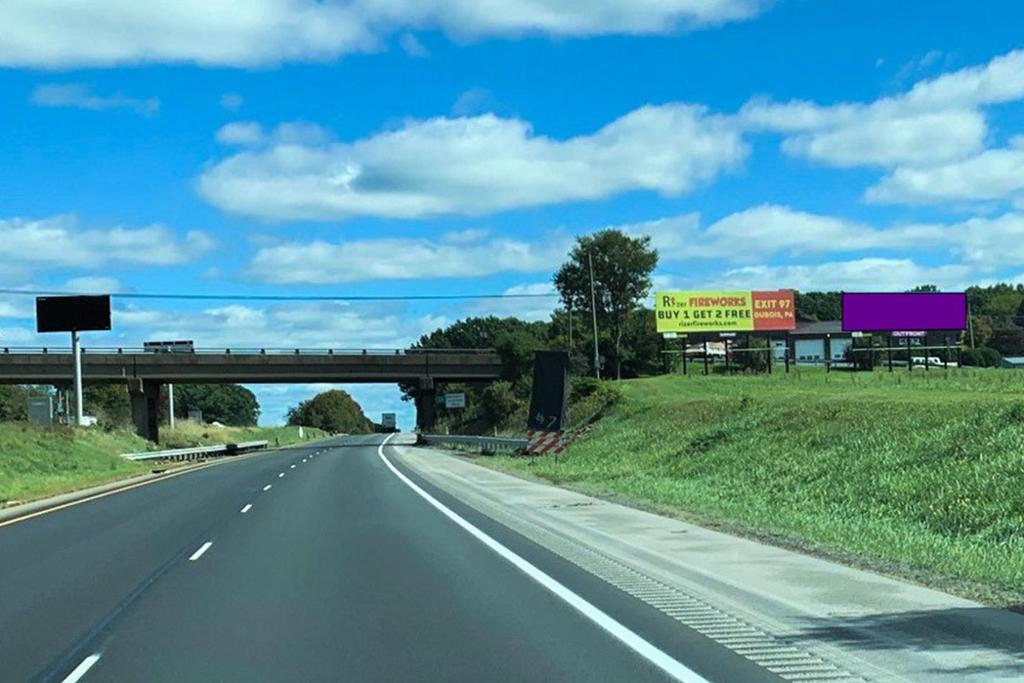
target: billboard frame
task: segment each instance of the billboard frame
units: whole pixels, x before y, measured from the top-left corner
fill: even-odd
[[[850,292],[842,291],[840,301],[840,319],[842,331],[847,332],[891,333],[909,330],[931,332],[946,332],[955,331],[962,332],[969,323],[969,307],[966,292]],[[955,296],[963,298],[964,308],[964,327],[956,328],[922,326],[917,324],[911,324],[898,328],[869,326],[848,327],[846,319],[846,295],[895,296],[903,297],[921,295]]]

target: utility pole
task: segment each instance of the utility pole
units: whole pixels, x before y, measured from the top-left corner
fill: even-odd
[[[596,311],[596,299],[592,257],[592,252],[588,251],[588,261],[590,281],[592,308],[594,354],[593,358],[595,375],[597,379],[601,379],[598,337],[598,331]]]
[[[83,398],[83,389],[80,340],[77,331],[72,331],[72,345],[74,376],[75,408],[75,424],[78,426],[84,426]]]
[[[975,340],[974,336],[973,323],[971,313],[971,309],[968,301],[967,309],[968,323],[970,339],[970,344],[972,349],[976,348],[975,347]]]

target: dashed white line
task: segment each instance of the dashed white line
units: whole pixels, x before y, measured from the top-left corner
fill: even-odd
[[[294,464],[293,464],[289,466],[291,467],[289,468],[293,469],[297,466]]]
[[[389,435],[378,447],[378,455],[387,467],[404,483],[427,502],[467,532],[543,587],[568,604],[585,617],[639,655],[677,680],[686,683],[709,683],[706,679],[607,614],[549,575],[497,541],[443,504],[397,469],[384,454],[383,449],[393,435]]]
[[[208,541],[201,546],[189,557],[189,561],[196,561],[212,546],[212,542]]]
[[[278,476],[279,478],[283,478],[285,475],[285,473],[284,472],[280,472]]]
[[[81,679],[85,674],[101,657],[101,653],[95,653],[85,658],[66,678],[64,678],[62,683],[75,683]]]
[[[265,486],[262,489],[264,492],[269,490],[273,487],[271,486],[273,485],[269,484]]]
[[[243,514],[247,513],[252,507],[252,504],[247,504],[239,511]]]

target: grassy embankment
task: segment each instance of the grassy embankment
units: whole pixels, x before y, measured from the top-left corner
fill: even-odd
[[[767,376],[670,376],[621,382],[622,399],[561,457],[535,460],[507,457],[486,459],[491,465],[719,527],[793,546],[994,602],[1020,602],[1024,589],[1024,372],[966,369],[912,373],[831,373],[813,371]]]
[[[154,450],[154,445],[128,431],[106,431],[99,429],[72,429],[64,427],[44,430],[26,423],[0,423],[0,506],[16,501],[25,501],[76,490],[144,473],[152,469],[152,464],[132,462],[120,457],[121,453]],[[245,428],[221,428],[180,422],[176,430],[162,429],[160,449],[267,439],[273,446],[297,443],[299,439],[297,427]],[[305,439],[322,438],[327,435],[319,430],[305,428]]]

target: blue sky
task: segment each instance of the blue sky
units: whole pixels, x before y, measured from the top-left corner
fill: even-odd
[[[970,283],[1024,278],[1024,59],[1020,2],[901,2],[826,0],[477,1],[188,0],[153,9],[129,0],[96,0],[71,11],[63,0],[8,0],[0,9],[0,276],[5,288],[51,288],[87,291],[345,295],[543,292],[573,236],[611,225],[652,236],[662,255],[658,286],[890,290],[930,282],[952,290]],[[468,314],[498,313],[543,319],[553,302],[539,301],[323,304],[116,301],[115,330],[85,343],[126,345],[156,337],[194,338],[200,345],[395,347]],[[35,334],[29,297],[0,299],[0,345],[64,344]],[[397,408],[407,428],[413,415],[391,386],[350,388],[371,415]],[[269,424],[318,387],[256,387]]]

